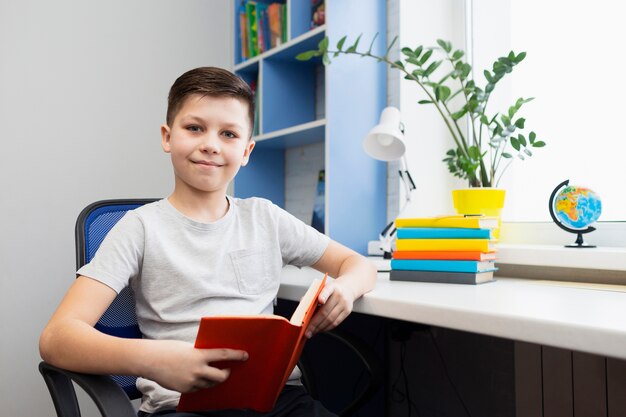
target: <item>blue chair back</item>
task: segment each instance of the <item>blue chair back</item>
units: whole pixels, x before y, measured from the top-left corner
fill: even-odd
[[[156,199],[120,199],[98,201],[86,207],[80,214],[77,220],[75,229],[76,249],[76,259],[77,269],[88,263],[92,259],[105,237],[114,225],[129,211],[148,203],[156,201]],[[107,334],[119,337],[132,338],[142,338],[137,322],[134,296],[130,287],[126,287],[118,295],[96,325],[97,329]],[[136,388],[136,376],[111,376],[114,380],[126,393],[130,399],[139,398],[141,395]]]

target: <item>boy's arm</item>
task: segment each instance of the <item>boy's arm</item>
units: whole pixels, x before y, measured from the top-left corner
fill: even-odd
[[[335,241],[331,240],[323,255],[312,267],[321,272],[327,272],[336,279],[329,282],[319,296],[319,302],[323,304],[312,319],[306,334],[308,338],[317,332],[330,330],[340,324],[352,311],[354,301],[366,293],[373,289],[376,281],[377,273],[375,266],[361,255]]]
[[[248,357],[246,352],[227,349],[195,349],[190,343],[166,340],[128,339],[116,337],[104,334],[93,327],[117,295],[114,290],[98,281],[86,277],[80,276],[73,284],[41,335],[39,344],[41,357],[52,365],[78,372],[98,374],[114,374],[143,376],[155,381],[164,387],[181,392],[188,392],[214,385],[225,380],[228,376],[228,370],[221,370],[210,366],[211,362],[225,360],[244,360]]]

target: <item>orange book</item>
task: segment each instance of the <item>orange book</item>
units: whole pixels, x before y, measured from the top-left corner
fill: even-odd
[[[496,259],[496,251],[489,252],[471,251],[394,251],[392,255],[393,259],[422,260],[466,260],[487,261]]]
[[[265,413],[271,410],[287,380],[299,359],[306,340],[304,333],[318,305],[317,299],[326,282],[327,275],[321,280],[314,280],[294,312],[290,320],[276,315],[202,317],[195,344],[195,348],[229,348],[247,351],[249,355],[248,361],[224,361],[210,364],[220,368],[229,368],[231,372],[229,378],[221,384],[195,392],[182,394],[176,411],[183,412],[229,409],[250,409]]]

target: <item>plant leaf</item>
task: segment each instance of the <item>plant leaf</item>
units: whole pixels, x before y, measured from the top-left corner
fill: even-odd
[[[520,118],[516,120],[514,124],[515,124],[516,127],[520,129],[524,129],[525,121],[525,119],[524,118]]]
[[[527,144],[525,136],[521,134],[518,135],[518,140],[520,144],[521,145],[525,147],[527,146]]]
[[[426,51],[419,60],[419,65],[422,66],[427,62],[431,55],[432,55],[433,51],[434,50],[430,49]]]
[[[347,36],[344,36],[338,41],[337,46],[336,46],[339,51],[342,51],[343,46],[347,38]],[[395,43],[395,38],[394,41]]]
[[[520,149],[520,144],[518,140],[516,138],[512,137],[511,136],[510,140],[512,147],[517,151],[521,150]]]
[[[512,155],[509,153],[504,152],[500,155],[503,157],[508,159],[512,158]]]
[[[368,49],[367,53],[370,54],[371,54],[375,41],[378,36],[378,32],[377,32],[372,39],[372,40]]]
[[[405,47],[401,49],[401,52],[408,57],[415,58],[416,58],[415,54],[414,53],[410,48],[406,47]]]
[[[457,112],[453,113],[451,116],[453,120],[458,120],[462,117],[467,113],[467,108],[464,106],[462,109]]]
[[[352,52],[356,52],[358,45],[362,36],[362,34],[360,34],[357,38],[353,45],[349,47],[346,51],[348,53]]]
[[[515,63],[517,64],[524,60],[526,56],[526,52],[520,52],[522,53],[518,54],[514,60]]]
[[[419,45],[414,51],[415,56],[416,58],[420,56],[423,51],[423,46]]]
[[[532,146],[536,148],[540,148],[546,146],[546,143],[542,141],[537,141],[533,143],[532,142]]]
[[[329,38],[325,36],[319,43],[318,46],[319,51],[321,51],[325,52],[328,48],[329,42]]]
[[[326,66],[330,64],[331,62],[330,58],[328,54],[329,53],[324,53],[323,56],[323,64]]]
[[[452,48],[450,42],[445,41],[440,39],[439,38],[436,42],[445,52],[450,53]]]
[[[309,51],[306,51],[301,53],[296,56],[296,59],[300,61],[307,61],[317,55],[318,51],[314,51],[313,50]]]
[[[524,153],[530,157],[532,156],[532,152],[527,148],[525,148],[524,151]]]
[[[464,51],[460,50],[456,50],[453,54],[451,59],[455,61],[461,59],[464,55]]]
[[[441,61],[433,61],[424,72],[424,76],[427,77],[431,75],[440,65],[443,62]]]

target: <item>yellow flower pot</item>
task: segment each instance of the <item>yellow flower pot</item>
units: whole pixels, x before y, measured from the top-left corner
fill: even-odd
[[[498,227],[494,232],[494,238],[499,239],[500,223],[500,219],[501,211],[504,206],[505,194],[505,190],[492,188],[469,188],[467,189],[460,189],[452,191],[453,204],[458,214],[469,215],[482,214],[488,216],[498,217]]]

